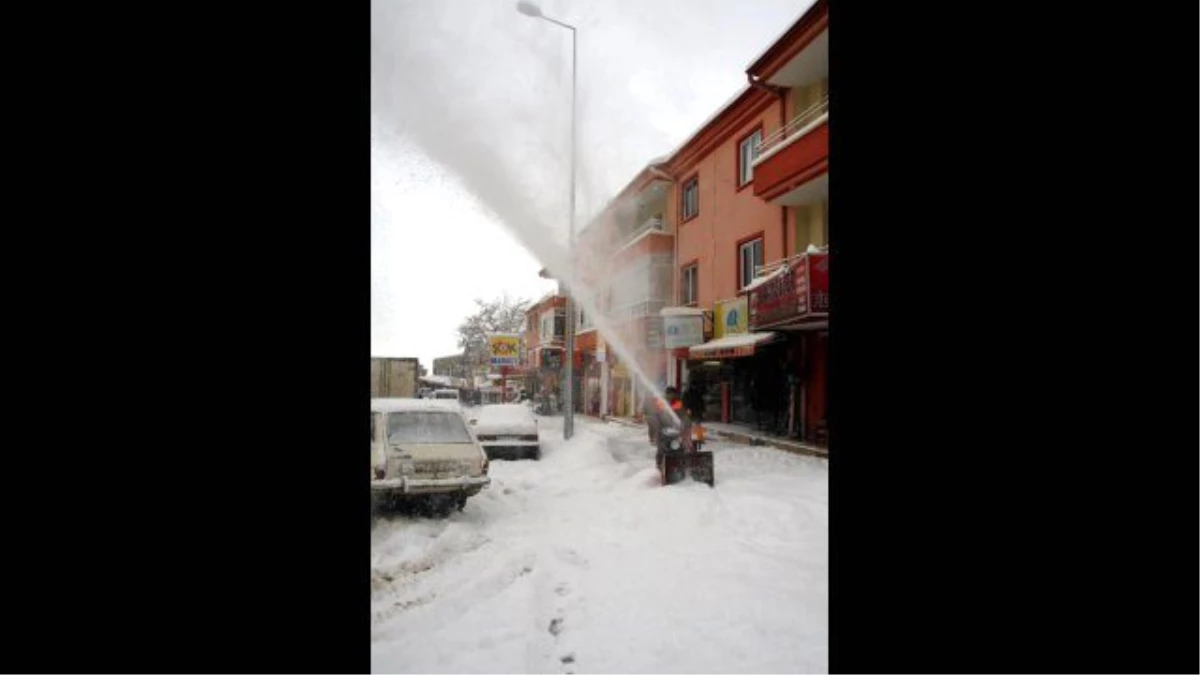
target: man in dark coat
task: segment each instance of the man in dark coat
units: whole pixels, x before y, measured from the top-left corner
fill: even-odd
[[[704,400],[705,394],[705,386],[702,380],[696,379],[692,379],[689,383],[683,397],[683,404],[693,421],[700,422],[703,420],[703,416],[705,404]]]

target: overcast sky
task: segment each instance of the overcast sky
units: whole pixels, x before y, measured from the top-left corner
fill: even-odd
[[[372,194],[371,351],[375,356],[416,356],[429,368],[434,357],[457,353],[455,327],[474,309],[473,299],[508,295],[536,300],[555,285],[536,276],[544,261],[557,269],[569,219],[570,31],[517,13],[514,0],[372,0]],[[671,151],[746,84],[745,67],[810,6],[813,0],[611,0],[588,2],[540,1],[544,13],[578,28],[578,122],[577,231],[650,160]]]

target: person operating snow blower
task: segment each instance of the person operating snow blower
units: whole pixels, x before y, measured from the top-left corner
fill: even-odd
[[[701,451],[702,441],[694,435],[697,430],[675,387],[668,387],[665,392],[666,407],[658,414],[659,426],[656,459],[656,465],[659,469],[663,485],[670,485],[690,476],[696,481],[714,485],[712,453]]]

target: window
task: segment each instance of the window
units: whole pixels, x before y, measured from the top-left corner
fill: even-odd
[[[698,264],[693,264],[683,269],[681,288],[681,304],[687,305],[698,303]]]
[[[739,247],[739,270],[740,288],[744,288],[753,281],[757,269],[763,265],[763,241],[762,237],[743,243]]]
[[[686,182],[683,189],[683,202],[682,207],[683,219],[687,220],[698,215],[698,178],[693,178]]]
[[[560,340],[564,338],[566,333],[566,308],[559,308],[554,310],[553,321],[553,338],[556,340]]]
[[[388,440],[389,444],[404,443],[471,443],[471,438],[460,414],[455,412],[415,411],[414,412],[392,413],[388,415]]]
[[[753,168],[752,164],[757,154],[757,148],[762,140],[762,130],[756,130],[755,132],[741,141],[739,145],[738,168],[739,172],[738,183],[739,187],[746,185],[753,179]]]

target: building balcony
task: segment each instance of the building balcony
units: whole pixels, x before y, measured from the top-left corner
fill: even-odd
[[[626,243],[632,242],[647,232],[663,232],[665,228],[664,223],[662,218],[658,216],[654,216],[649,218],[634,230],[626,239]]]
[[[753,166],[754,195],[779,206],[804,202],[798,201],[806,184],[828,171],[828,95],[817,103],[799,114],[777,131],[768,136],[759,144]]]
[[[659,316],[663,308],[669,305],[668,301],[664,299],[652,300],[654,299],[636,302],[613,308],[609,314],[610,319],[618,323],[653,316]]]

